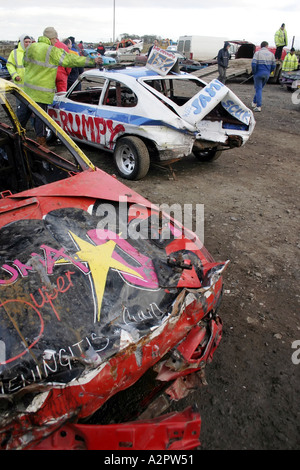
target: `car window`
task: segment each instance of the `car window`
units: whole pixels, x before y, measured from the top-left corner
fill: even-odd
[[[96,79],[87,77],[83,77],[81,80],[79,85],[71,89],[69,93],[67,94],[67,98],[71,100],[76,102],[95,105],[99,104],[100,97],[106,80],[102,76]]]
[[[145,80],[146,84],[158,91],[175,103],[178,106],[182,106],[200,91],[204,86],[200,81],[191,79],[159,78],[161,79],[157,79]]]
[[[127,107],[133,107],[137,105],[137,96],[129,87],[122,83],[114,80],[110,80],[104,97],[103,104],[108,106]]]

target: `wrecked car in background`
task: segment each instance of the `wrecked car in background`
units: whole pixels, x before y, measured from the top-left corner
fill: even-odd
[[[116,57],[120,54],[124,54],[129,53],[138,54],[142,51],[143,47],[143,40],[134,40],[127,38],[129,39],[124,39],[121,41],[117,42],[110,47],[106,47],[106,51],[104,55],[107,56],[112,57]]]
[[[282,86],[286,86],[289,91],[294,91],[300,88],[300,70],[295,70],[293,71],[286,71],[282,72],[280,79],[280,83]]]
[[[147,67],[130,67],[122,69],[99,70],[95,69],[84,72],[73,85],[67,93],[59,93],[55,95],[53,103],[48,110],[49,114],[74,140],[94,146],[112,153],[118,173],[125,179],[141,179],[147,174],[151,160],[159,162],[174,161],[192,153],[202,162],[218,158],[223,150],[239,147],[245,144],[253,131],[255,122],[252,111],[246,107],[236,95],[218,80],[214,80],[208,84],[194,76],[176,70],[176,59],[175,55],[154,46],[147,63]],[[75,90],[80,81],[81,91]]]
[[[189,407],[182,411],[164,414],[170,405],[205,383],[205,365],[210,362],[222,336],[222,322],[218,314],[222,293],[222,274],[228,262],[216,263],[195,234],[128,187],[94,166],[65,132],[17,86],[0,79],[0,236],[1,240],[0,313],[0,436],[2,449],[157,449],[191,449],[199,446],[201,418],[198,412]],[[60,154],[35,142],[29,123],[27,133],[21,127],[15,113],[16,99],[25,103],[58,137]]]

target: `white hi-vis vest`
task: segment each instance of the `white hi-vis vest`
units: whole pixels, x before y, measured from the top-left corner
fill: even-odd
[[[48,38],[42,36],[38,38],[38,42],[32,44],[26,49],[24,57],[25,74],[24,79],[24,90],[35,102],[46,104],[52,104],[55,92],[55,85],[57,70],[57,66],[70,67],[85,67],[94,65],[94,60],[67,52],[62,49],[52,46]]]

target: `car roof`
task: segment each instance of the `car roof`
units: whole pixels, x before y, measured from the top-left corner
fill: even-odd
[[[143,77],[147,78],[152,77],[158,77],[163,78],[163,76],[158,74],[154,71],[146,67],[136,67],[128,67],[120,69],[121,68],[112,68],[100,70],[98,69],[93,69],[87,70],[81,75],[88,77],[88,76],[93,77],[99,76],[100,77],[115,78],[117,75],[121,80],[121,77],[131,77],[135,79],[143,78]],[[182,75],[187,75],[182,73],[177,74],[173,73],[171,74],[175,76]]]

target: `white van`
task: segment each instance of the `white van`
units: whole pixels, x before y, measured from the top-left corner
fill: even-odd
[[[180,36],[178,42],[177,48],[178,52],[182,53],[187,59],[191,59],[195,60],[202,61],[212,60],[217,57],[219,50],[224,47],[224,42],[228,40],[227,38],[223,37],[196,36]]]

